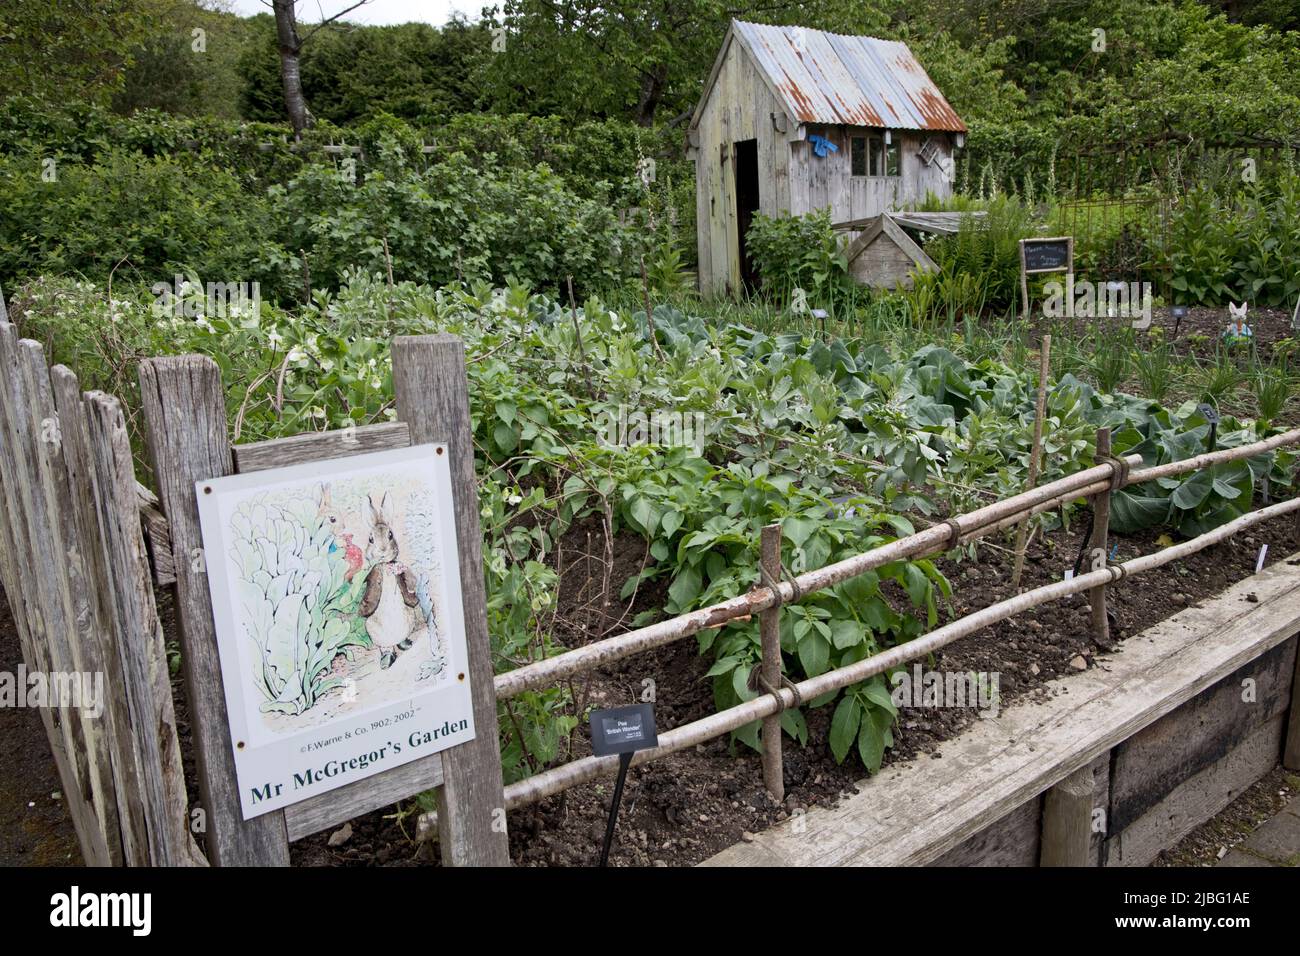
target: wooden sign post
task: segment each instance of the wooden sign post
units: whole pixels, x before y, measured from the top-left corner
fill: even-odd
[[[398,411],[406,421],[305,435],[242,446],[230,446],[219,367],[204,356],[163,357],[144,361],[140,375],[149,450],[175,559],[175,592],[185,678],[192,716],[209,857],[215,865],[288,865],[288,843],[434,787],[440,787],[440,839],[443,865],[509,865],[492,661],[487,627],[480,531],[463,346],[454,335],[399,338],[392,348]],[[429,443],[445,443],[449,455],[475,736],[470,741],[259,816],[243,819],[195,490],[196,483],[235,474]]]
[[[1028,287],[1028,276],[1032,274],[1059,273],[1073,274],[1073,237],[1021,239],[1019,243],[1021,267],[1021,283],[1023,315],[1025,320],[1029,320],[1030,306]]]

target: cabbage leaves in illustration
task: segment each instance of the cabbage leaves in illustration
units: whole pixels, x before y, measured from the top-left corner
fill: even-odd
[[[349,564],[341,552],[331,548],[333,537],[310,499],[274,503],[261,496],[242,503],[231,518],[231,559],[238,570],[237,599],[244,612],[246,636],[253,646],[252,678],[261,696],[260,711],[297,715],[309,709],[326,693],[347,681],[334,670],[334,659],[341,654],[350,659],[353,650],[371,643],[356,611],[364,589],[364,577],[356,574],[348,581]]]

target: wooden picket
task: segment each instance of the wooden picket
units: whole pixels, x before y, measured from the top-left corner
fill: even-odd
[[[75,374],[60,366],[49,369],[40,344],[19,338],[16,328],[0,316],[0,576],[16,625],[26,668],[65,689],[74,679],[102,689],[100,713],[65,698],[40,711],[85,862],[89,865],[206,865],[191,833],[164,643],[152,592],[125,421],[115,398],[81,393]]]

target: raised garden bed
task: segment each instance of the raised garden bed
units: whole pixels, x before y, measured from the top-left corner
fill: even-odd
[[[758,754],[719,739],[632,772],[611,861],[613,865],[681,865],[699,862],[801,811],[812,812],[850,798],[863,777],[860,765],[835,763],[826,742],[830,713],[827,709],[809,712],[811,741],[809,747],[786,746],[787,801],[776,805],[764,791]],[[1209,599],[1250,575],[1261,544],[1270,543],[1270,568],[1300,546],[1293,519],[1277,519],[1146,577],[1114,586],[1110,598],[1120,645],[1113,657],[1092,641],[1086,601],[1081,597],[1038,608],[943,649],[932,664],[942,670],[1000,672],[1003,704],[1045,699],[1078,668],[1107,668],[1126,654],[1130,638],[1165,618]],[[512,859],[518,865],[591,865],[598,853],[611,787],[604,780],[510,813]],[[596,673],[589,688],[594,704],[613,705],[635,700],[646,677],[655,679],[663,727],[677,726],[711,713],[707,658],[697,655],[693,641],[685,641]],[[437,860],[435,844],[413,844],[413,822],[388,811],[353,820],[351,840],[331,848],[327,832],[293,844],[294,863],[308,865],[357,865],[374,862],[373,853],[392,865]],[[883,777],[909,761],[941,764],[962,729],[982,722],[973,708],[904,709],[895,731],[895,747],[887,755]],[[979,562],[940,562],[956,587],[954,614],[965,614],[1008,596],[1009,554],[986,548]],[[1058,531],[1032,542],[1024,583],[1031,588],[1060,578],[1060,569],[1074,560],[1078,530],[1069,534]],[[1120,539],[1119,559],[1158,550],[1155,533]],[[581,644],[580,635],[567,634],[566,643]],[[585,753],[586,740],[579,736],[577,755]]]
[[[942,760],[911,761],[860,783],[859,793],[834,808],[813,810],[710,858],[708,865],[1037,865],[1048,851],[1056,810],[1054,788],[1068,780],[1090,834],[1085,861],[1093,865],[1145,865],[1275,767],[1282,752],[1293,698],[1300,613],[1299,553],[1233,586],[1217,598],[1186,610],[1128,639],[1123,652],[1085,673],[1047,683],[1047,700],[1020,703],[980,720],[945,746]]]

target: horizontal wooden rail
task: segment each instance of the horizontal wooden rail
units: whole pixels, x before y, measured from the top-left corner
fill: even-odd
[[[757,588],[735,598],[577,648],[495,676],[497,699],[508,699],[523,692],[554,684],[564,679],[762,611],[778,603],[769,588]],[[1076,499],[1102,493],[1111,486],[1113,466],[1106,462],[952,519],[960,529],[959,543],[969,543]],[[810,594],[891,562],[936,554],[953,546],[952,530],[943,523],[889,544],[797,576],[796,582],[802,595]],[[1294,429],[1262,441],[1143,469],[1141,456],[1131,454],[1123,459],[1131,469],[1123,487],[1269,452],[1300,441],[1300,429]],[[781,602],[792,601],[796,590],[788,581],[780,584]]]
[[[1107,462],[952,519],[958,534],[942,523],[871,550],[795,577],[801,595],[817,592],[888,563],[941,552],[961,541],[969,541],[991,532],[1002,520],[1020,520],[1033,508],[1040,505],[1046,510],[1087,493],[1088,488],[1109,487],[1113,466]],[[736,598],[578,648],[496,676],[495,683],[498,699],[507,699],[525,691],[549,685],[580,672],[662,646],[691,635],[767,609],[777,603],[770,588],[756,588]],[[794,600],[795,588],[787,581],[780,584],[782,603]],[[1129,467],[1142,463],[1139,455],[1128,456]]]
[[[1262,521],[1300,510],[1300,498],[1293,498],[1240,517],[1212,531],[1154,553],[1025,592],[977,611],[927,634],[856,663],[803,681],[791,688],[782,686],[775,694],[765,693],[751,700],[659,734],[659,747],[635,753],[632,763],[638,766],[729,733],[754,721],[796,705],[796,700],[806,700],[856,683],[929,654],[976,631],[1043,604],[1160,567],[1218,543]],[[578,785],[616,772],[619,758],[589,756],[551,769],[505,787],[506,809],[529,805]],[[426,813],[419,818],[418,839],[428,839],[436,829],[436,813]]]

